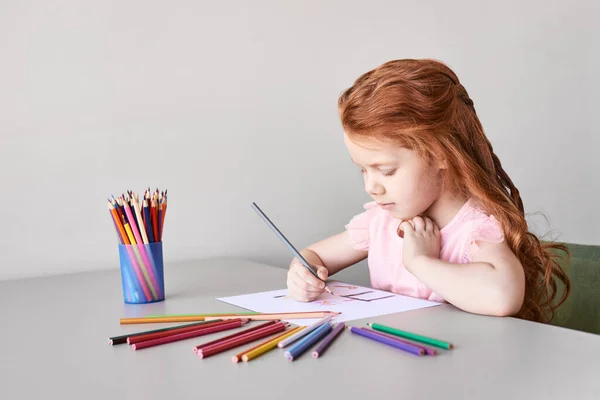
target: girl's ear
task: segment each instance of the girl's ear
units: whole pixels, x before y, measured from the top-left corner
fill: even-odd
[[[448,164],[446,160],[447,159],[437,159],[436,162],[435,166],[441,170],[447,170],[448,168]]]

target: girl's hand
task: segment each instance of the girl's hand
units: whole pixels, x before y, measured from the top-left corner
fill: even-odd
[[[440,255],[440,235],[439,228],[430,218],[418,216],[408,221],[404,221],[399,225],[399,230],[403,231],[403,262],[405,266],[409,271],[416,261],[420,259],[432,258],[439,259]]]
[[[296,300],[302,302],[309,302],[314,300],[321,295],[324,290],[325,285],[324,281],[328,278],[328,270],[324,266],[318,265],[313,266],[316,270],[318,275],[322,280],[317,279],[312,273],[305,268],[299,260],[295,258],[291,263],[287,278],[287,285],[290,295]]]

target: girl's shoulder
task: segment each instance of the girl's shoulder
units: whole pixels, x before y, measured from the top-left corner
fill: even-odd
[[[478,242],[485,241],[483,242],[499,243],[504,240],[504,232],[501,224],[494,216],[487,213],[472,199],[469,199],[453,220],[447,226],[442,229],[442,233],[447,236],[452,238],[451,242],[464,248],[467,263],[479,249]]]

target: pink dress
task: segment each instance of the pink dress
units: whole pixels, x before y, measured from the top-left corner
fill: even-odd
[[[389,212],[381,208],[374,202],[364,204],[366,211],[354,217],[346,226],[354,248],[358,250],[368,250],[368,262],[372,287],[378,289],[419,298],[440,302],[444,302],[443,298],[421,282],[404,267],[402,259],[403,239],[396,234],[400,221],[392,216]],[[468,200],[462,207],[452,220],[440,230],[441,240],[440,259],[454,263],[470,263],[478,248],[477,241],[483,241],[499,243],[504,240],[503,230],[498,220],[475,207],[472,200]]]

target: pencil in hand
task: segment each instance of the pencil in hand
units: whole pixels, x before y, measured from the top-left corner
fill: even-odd
[[[283,242],[294,255],[300,261],[304,267],[308,270],[319,280],[323,281],[318,275],[316,271],[292,244],[266,215],[254,201],[252,204],[253,209],[259,214],[264,221]],[[333,295],[333,292],[325,284],[324,290]]]

